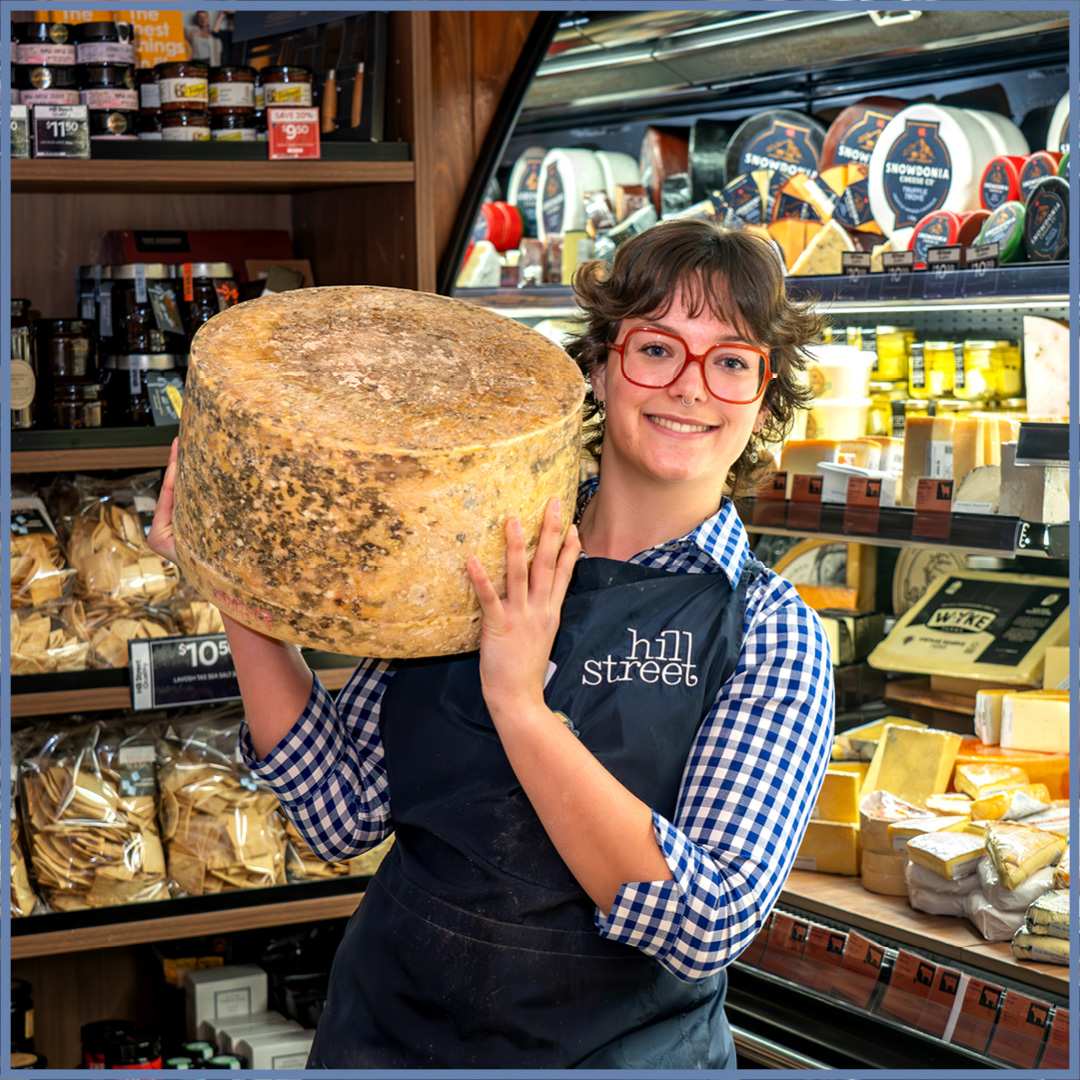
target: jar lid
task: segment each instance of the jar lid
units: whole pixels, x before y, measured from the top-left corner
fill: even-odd
[[[173,268],[171,264],[157,263],[137,263],[133,264],[115,264],[110,267],[112,279],[133,280],[139,275],[141,269],[143,276],[148,279],[167,279],[173,276]]]
[[[178,366],[178,361],[182,361],[183,357],[175,354],[159,353],[153,354],[122,354],[105,356],[102,361],[102,367],[112,369],[129,370],[171,370]]]
[[[165,1064],[165,1069],[176,1070],[188,1070],[192,1068],[194,1064],[192,1058],[185,1056],[176,1056],[166,1059]]]
[[[106,1041],[105,1052],[105,1067],[109,1068],[118,1065],[148,1062],[160,1057],[160,1041],[154,1034],[141,1030],[135,1030],[114,1036]]]
[[[200,262],[202,263],[178,264],[174,268],[174,277],[179,278],[185,277],[185,268],[190,268],[191,276],[197,278],[233,278],[233,268],[231,264],[226,262]]]
[[[220,66],[211,68],[211,79],[216,75],[228,73],[233,74],[241,74],[255,76],[255,68],[244,65],[222,65]]]
[[[234,1055],[228,1054],[219,1054],[209,1059],[207,1065],[212,1068],[239,1069],[243,1067],[239,1058]]]
[[[278,65],[264,69],[263,75],[264,79],[268,78],[273,75],[305,75],[310,77],[312,74],[312,70],[306,67],[295,65]]]
[[[214,1050],[213,1044],[206,1041],[196,1040],[183,1043],[183,1049],[190,1055],[197,1055],[200,1061],[207,1059],[213,1056]]]
[[[914,333],[914,327],[910,326],[886,325],[880,325],[872,328],[877,334],[898,333]]]
[[[77,41],[85,43],[95,41],[119,41],[124,43],[133,42],[133,27],[131,23],[115,21],[108,21],[88,22],[74,26],[75,37]]]
[[[100,383],[82,382],[55,382],[53,386],[53,398],[63,397],[75,399],[82,398],[93,400],[99,397],[102,388]],[[101,1044],[107,1043],[110,1039],[123,1036],[129,1029],[125,1027],[114,1033],[103,1033],[97,1037]]]
[[[39,325],[46,333],[54,333],[66,330],[70,330],[78,332],[85,332],[93,329],[93,322],[85,319],[73,317],[40,320]]]
[[[42,1056],[34,1052],[19,1051],[21,1052],[13,1052],[10,1057],[10,1068],[14,1070],[17,1069],[36,1069],[44,1067]]]
[[[73,26],[60,22],[26,22],[12,24],[12,30],[15,41],[23,43],[41,42],[52,44],[66,44],[72,40]]]
[[[925,340],[924,345],[925,349],[951,350],[956,342],[949,340]]]
[[[994,340],[968,339],[964,341],[965,348],[994,350],[1000,343]]]

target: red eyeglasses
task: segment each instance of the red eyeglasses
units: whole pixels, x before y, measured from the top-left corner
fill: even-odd
[[[702,354],[694,354],[680,336],[670,332],[647,327],[631,329],[621,345],[610,341],[607,346],[619,353],[622,375],[632,384],[648,388],[664,388],[675,382],[690,363],[700,363],[707,391],[719,400],[734,404],[750,404],[761,397],[769,380],[774,377],[766,351],[744,343],[716,343]]]

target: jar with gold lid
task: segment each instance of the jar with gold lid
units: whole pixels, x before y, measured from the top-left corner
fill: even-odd
[[[883,381],[898,382],[908,379],[910,348],[915,339],[915,328],[889,325],[881,325],[873,328],[873,345],[864,342],[860,347],[875,353],[876,359],[871,375],[872,381]],[[865,327],[862,333],[863,340],[867,340]]]
[[[294,65],[280,65],[263,69],[261,83],[266,107],[281,106],[310,107],[313,103],[313,75],[311,69]]]

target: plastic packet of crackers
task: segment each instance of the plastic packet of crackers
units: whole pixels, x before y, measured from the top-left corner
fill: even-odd
[[[43,607],[62,603],[71,597],[76,572],[67,563],[56,529],[43,501],[38,496],[13,493],[10,500],[10,575],[12,608]]]
[[[91,666],[97,668],[123,668],[129,666],[128,642],[143,639],[170,637],[178,632],[171,610],[159,607],[139,606],[114,602],[110,603],[83,604],[77,600],[71,609],[73,622],[91,644]]]
[[[187,722],[168,725],[157,741],[157,753],[161,834],[165,844],[170,888],[175,895],[203,895],[231,890],[285,884],[285,834],[276,794],[257,782],[240,758],[237,740],[243,709],[231,707]]]
[[[18,811],[17,786],[18,765],[13,759],[11,765],[10,836],[9,850],[10,854],[10,893],[9,912],[12,919],[40,913],[46,910],[33,888],[30,878],[21,835],[21,823]]]
[[[90,666],[91,645],[73,612],[73,605],[61,608],[53,607],[48,608],[12,610],[9,617],[10,645],[10,670],[13,675],[20,675],[83,670]]]
[[[19,733],[19,779],[20,805],[27,841],[30,872],[47,904],[55,911],[72,911],[167,899],[164,852],[158,832],[153,740],[146,726],[100,721],[66,730],[42,727]]]

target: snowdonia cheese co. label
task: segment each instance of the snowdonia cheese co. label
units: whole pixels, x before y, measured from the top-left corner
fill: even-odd
[[[992,160],[988,166],[981,180],[981,199],[983,207],[992,211],[1004,202],[1016,199],[1019,189],[1017,172],[1014,165],[1009,159],[1000,157]]]
[[[952,179],[952,162],[949,150],[935,122],[909,120],[888,154],[884,166],[884,195],[895,216],[895,229],[914,225],[923,217],[942,206],[948,196]]]
[[[774,119],[771,125],[746,145],[739,160],[739,173],[761,169],[777,170],[789,177],[801,172],[811,177],[818,175],[819,152],[815,143],[815,137],[810,127]]]
[[[725,185],[719,192],[726,204],[732,207],[740,219],[751,224],[761,224],[764,220],[766,197],[757,179],[749,174],[741,174]]]
[[[541,215],[545,230],[549,234],[558,234],[563,231],[565,211],[566,195],[557,163],[548,164],[547,174],[544,179],[543,196],[541,204]]]
[[[1069,190],[1067,182],[1057,177],[1050,177],[1042,180],[1033,190],[1027,202],[1023,236],[1025,248],[1030,260],[1049,261],[1063,258],[1068,248],[1068,201]]]
[[[533,157],[525,161],[522,173],[514,192],[514,201],[523,219],[525,235],[533,236],[537,235],[536,206],[539,187],[542,158]]]
[[[850,229],[858,229],[873,222],[869,201],[869,181],[867,176],[848,184],[844,189],[836,203],[834,217],[839,223]]]
[[[945,575],[935,581],[917,605],[908,611],[870,656],[871,665],[890,670],[991,678],[1010,683],[1031,684],[1039,678],[1047,644],[1056,644],[1068,634],[1068,582],[1064,579],[970,571]]]
[[[859,118],[842,132],[834,150],[834,161],[839,164],[849,163],[868,164],[873,150],[882,131],[894,114],[870,109],[866,109]]]

